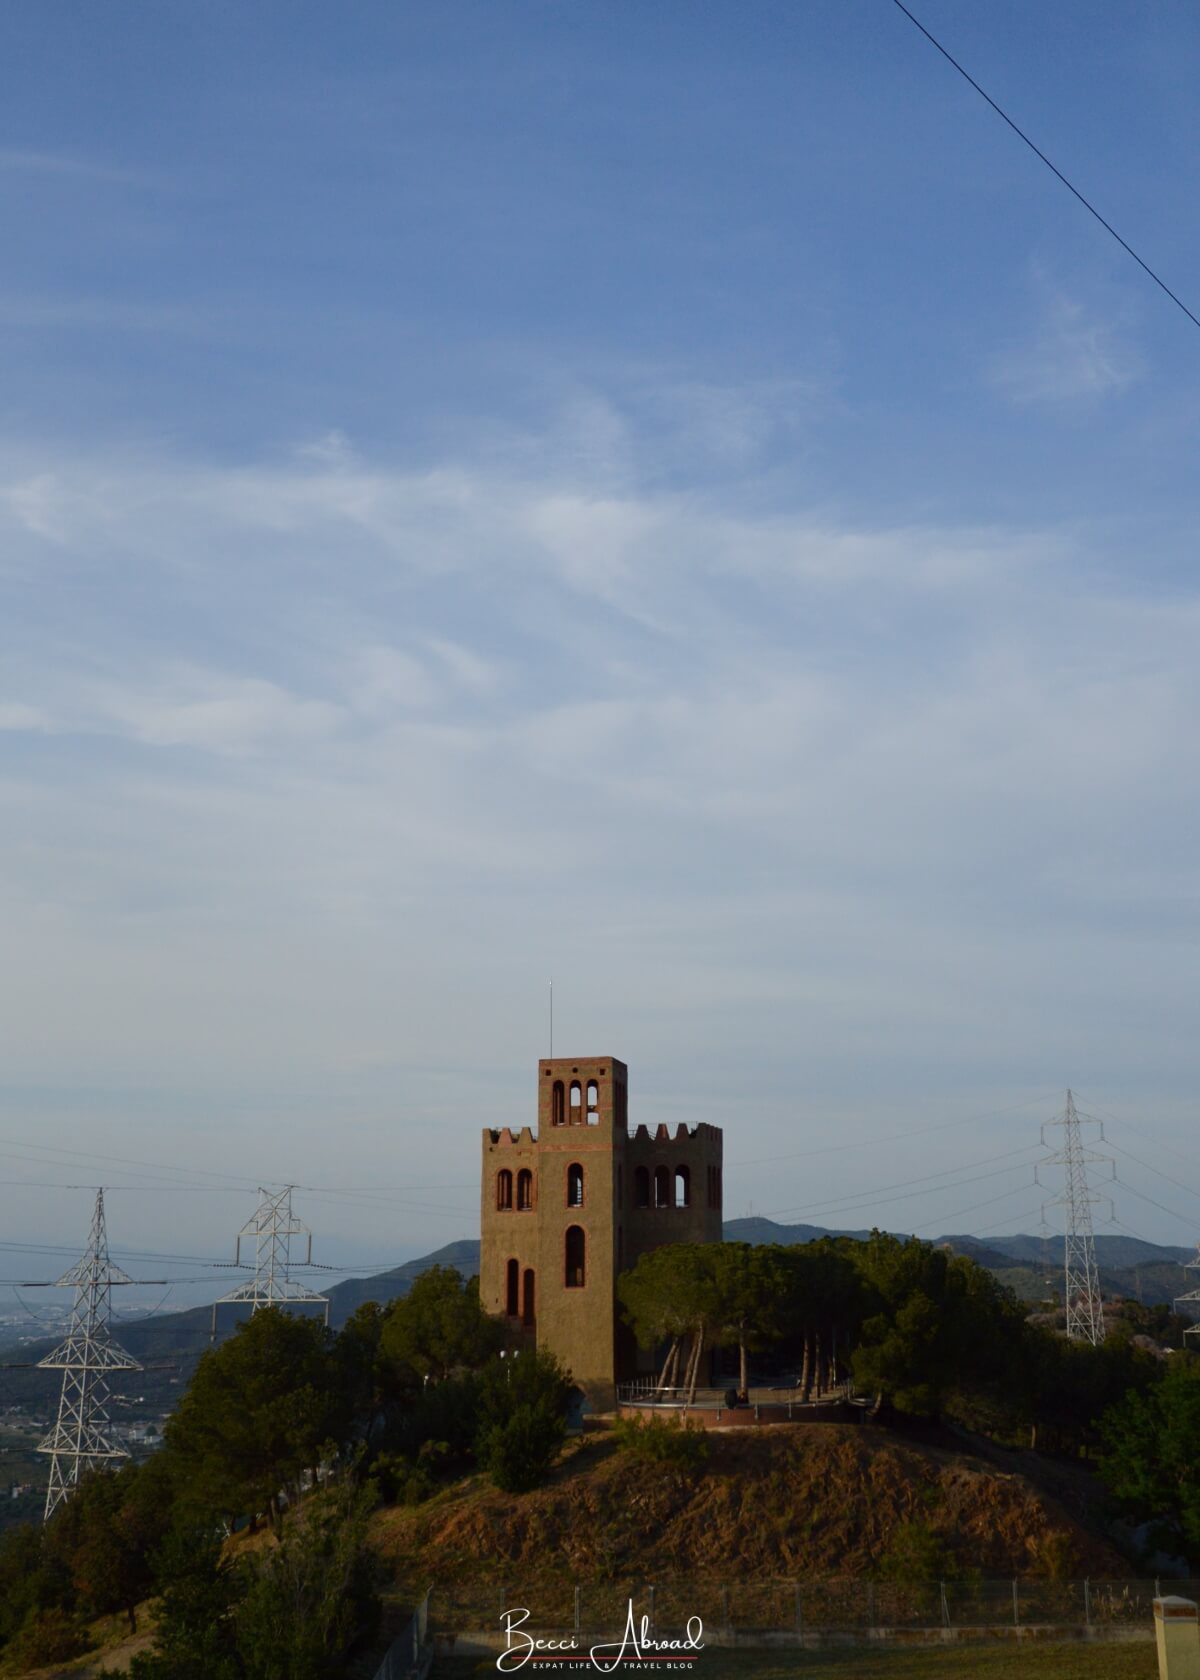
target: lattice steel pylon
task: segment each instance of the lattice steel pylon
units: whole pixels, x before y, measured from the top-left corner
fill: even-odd
[[[329,1298],[293,1281],[289,1276],[292,1264],[311,1265],[312,1237],[309,1228],[294,1215],[291,1204],[293,1186],[289,1185],[276,1192],[259,1186],[260,1203],[255,1215],[238,1233],[234,1264],[241,1265],[241,1241],[253,1238],[255,1245],[255,1276],[213,1303],[212,1334],[216,1333],[217,1309],[222,1304],[251,1304],[251,1315],[266,1306],[311,1303],[324,1305],[326,1324],[329,1316]],[[291,1238],[301,1236],[308,1240],[304,1262],[293,1262],[291,1258]]]
[[[87,1251],[78,1263],[57,1280],[56,1287],[74,1287],[75,1295],[70,1326],[65,1341],[37,1363],[40,1368],[63,1370],[57,1424],[36,1450],[52,1455],[43,1521],[70,1496],[84,1472],[130,1456],[108,1437],[109,1374],[119,1371],[141,1370],[139,1363],[109,1337],[110,1289],[135,1282],[109,1259],[105,1222],[104,1189],[98,1189]]]
[[[1196,1289],[1175,1298],[1173,1305],[1177,1307],[1186,1305],[1195,1308],[1200,1308],[1200,1289]],[[1185,1341],[1192,1337],[1200,1337],[1200,1317],[1184,1331]],[[1184,1270],[1195,1271],[1200,1271],[1200,1245],[1198,1245],[1196,1258],[1185,1266]],[[1192,1313],[1187,1315],[1196,1318],[1196,1314]]]
[[[1045,1145],[1047,1125],[1064,1127],[1062,1148],[1038,1163],[1038,1167],[1056,1165],[1064,1166],[1065,1180],[1063,1191],[1046,1205],[1063,1205],[1066,1209],[1066,1223],[1064,1265],[1064,1294],[1067,1338],[1085,1340],[1095,1345],[1104,1340],[1105,1329],[1094,1241],[1092,1207],[1104,1199],[1090,1189],[1087,1171],[1088,1163],[1103,1163],[1116,1170],[1113,1158],[1084,1147],[1072,1091],[1067,1089],[1065,1113],[1042,1126],[1042,1141]],[[1099,1140],[1103,1142],[1103,1125],[1097,1121],[1100,1128]]]

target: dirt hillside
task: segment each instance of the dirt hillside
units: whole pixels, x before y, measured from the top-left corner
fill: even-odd
[[[405,1585],[489,1583],[553,1574],[578,1581],[637,1575],[644,1579],[735,1574],[742,1578],[874,1575],[902,1523],[920,1521],[946,1543],[961,1569],[977,1569],[988,1575],[1043,1574],[1052,1555],[1060,1572],[1097,1579],[1125,1575],[1129,1568],[1109,1544],[1084,1528],[1053,1495],[1039,1489],[1026,1475],[956,1449],[915,1444],[869,1426],[810,1425],[711,1435],[711,1459],[700,1472],[642,1463],[603,1436],[589,1437],[566,1457],[550,1485],[524,1496],[505,1496],[477,1477],[416,1508],[389,1508],[376,1518],[376,1543]]]

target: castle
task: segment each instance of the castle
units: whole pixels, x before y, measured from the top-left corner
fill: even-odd
[[[480,1289],[485,1312],[504,1319],[532,1345],[556,1354],[594,1410],[612,1407],[617,1383],[638,1374],[638,1349],[620,1314],[615,1282],[645,1252],[669,1242],[716,1242],[722,1237],[722,1130],[710,1124],[659,1126],[652,1135],[644,1125],[628,1130],[628,1069],[613,1057],[545,1059],[539,1062],[537,1130],[483,1130]]]

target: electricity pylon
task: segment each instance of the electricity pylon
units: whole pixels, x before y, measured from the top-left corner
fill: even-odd
[[[316,1303],[324,1305],[326,1324],[329,1316],[329,1299],[291,1280],[289,1273],[292,1264],[311,1265],[312,1233],[293,1213],[291,1199],[293,1185],[274,1192],[259,1186],[260,1202],[256,1214],[238,1233],[234,1264],[241,1265],[241,1241],[253,1238],[255,1245],[255,1276],[213,1303],[212,1333],[215,1337],[218,1305],[251,1303],[252,1314],[265,1306]],[[291,1239],[297,1235],[307,1239],[305,1261],[291,1261]]]
[[[75,1295],[70,1325],[65,1341],[37,1363],[40,1368],[62,1370],[63,1376],[56,1425],[36,1450],[51,1455],[50,1474],[43,1520],[48,1520],[59,1504],[66,1500],[87,1471],[130,1456],[108,1437],[109,1374],[119,1371],[140,1370],[142,1366],[109,1337],[111,1288],[135,1282],[110,1261],[107,1244],[103,1189],[98,1189],[87,1251],[78,1263],[57,1280],[56,1287],[74,1287]]]
[[[1185,1304],[1194,1307],[1200,1304],[1200,1289],[1196,1289],[1176,1298],[1173,1304],[1177,1307]],[[1184,1332],[1185,1340],[1190,1337],[1200,1336],[1200,1319],[1190,1325]],[[1200,1245],[1198,1245],[1196,1258],[1185,1266],[1186,1271],[1200,1271]]]
[[[1065,1173],[1064,1190],[1046,1205],[1063,1205],[1066,1209],[1064,1272],[1064,1294],[1066,1313],[1066,1333],[1069,1339],[1086,1340],[1095,1345],[1104,1340],[1105,1329],[1094,1243],[1092,1207],[1104,1199],[1091,1191],[1086,1170],[1089,1163],[1104,1163],[1116,1170],[1112,1158],[1084,1147],[1072,1092],[1068,1088],[1065,1113],[1042,1126],[1042,1142],[1046,1145],[1046,1125],[1064,1127],[1062,1147],[1037,1165],[1063,1165]],[[1099,1141],[1103,1141],[1103,1125],[1095,1121],[1100,1126]]]

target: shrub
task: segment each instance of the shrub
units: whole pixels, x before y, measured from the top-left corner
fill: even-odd
[[[953,1554],[942,1539],[925,1523],[918,1521],[907,1521],[898,1525],[893,1534],[891,1543],[880,1559],[879,1572],[881,1579],[905,1584],[954,1579],[958,1573],[958,1567]]]
[[[684,1468],[697,1468],[708,1460],[710,1446],[706,1432],[698,1426],[672,1419],[650,1418],[644,1421],[635,1417],[620,1417],[613,1424],[613,1432],[619,1446],[644,1461],[662,1463]]]
[[[518,1404],[504,1421],[492,1425],[481,1433],[478,1448],[479,1461],[498,1488],[511,1493],[520,1493],[533,1489],[545,1480],[559,1453],[566,1433],[564,1418],[544,1401]]]
[[[1050,1582],[1062,1582],[1072,1579],[1079,1568],[1078,1549],[1071,1535],[1064,1530],[1050,1530],[1031,1544],[1034,1568]]]
[[[5,1653],[9,1663],[18,1671],[71,1660],[87,1651],[92,1645],[78,1619],[61,1608],[30,1612]]]
[[[372,1464],[371,1475],[382,1499],[388,1504],[415,1505],[431,1497],[437,1490],[437,1483],[430,1467],[430,1461],[423,1452],[415,1465],[405,1454],[380,1453]]]
[[[426,1387],[418,1394],[388,1432],[388,1444],[410,1460],[416,1460],[433,1443],[437,1451],[439,1468],[465,1464],[472,1455],[479,1426],[481,1399],[479,1377],[471,1372]]]

